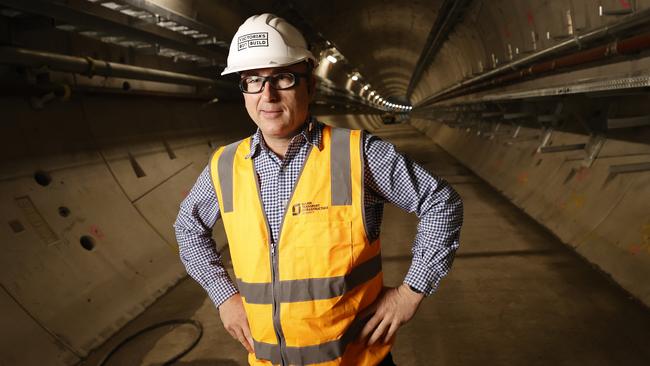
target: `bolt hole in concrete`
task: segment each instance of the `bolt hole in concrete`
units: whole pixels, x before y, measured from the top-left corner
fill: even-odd
[[[58,209],[58,212],[61,217],[68,217],[70,214],[70,210],[69,208],[64,206],[60,206]]]
[[[95,241],[91,236],[85,235],[80,238],[80,243],[83,248],[89,251],[93,250],[95,246]]]
[[[52,179],[50,175],[46,172],[41,170],[39,170],[34,173],[34,178],[37,183],[38,184],[42,186],[47,186],[51,183]]]
[[[13,220],[9,222],[9,225],[14,233],[19,233],[24,231],[25,230],[24,227],[20,221],[16,220]]]

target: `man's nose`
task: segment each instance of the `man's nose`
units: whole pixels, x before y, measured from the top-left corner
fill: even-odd
[[[270,80],[266,80],[263,86],[262,95],[262,97],[266,100],[273,100],[277,99],[278,95],[278,91],[274,88],[271,85]]]

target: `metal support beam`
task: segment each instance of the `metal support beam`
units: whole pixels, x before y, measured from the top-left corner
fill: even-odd
[[[119,13],[97,4],[81,0],[67,0],[63,3],[40,0],[23,1],[19,0],[0,0],[0,4],[25,12],[51,18],[77,26],[102,32],[107,35],[124,37],[130,40],[135,40],[172,49],[194,55],[221,62],[225,60],[225,54],[215,52],[198,45],[194,39],[168,29],[160,27],[155,24],[143,22],[135,22],[128,15]]]
[[[540,144],[537,149],[537,151],[538,153],[542,151],[540,150],[548,146],[549,143],[552,135],[552,129],[545,129],[544,131],[543,129],[542,140]]]
[[[609,167],[609,173],[614,175],[626,173],[640,172],[645,171],[650,171],[650,162],[644,162],[640,163],[637,163],[617,165],[613,165]]]
[[[52,70],[75,73],[89,76],[98,75],[108,77],[120,77],[132,79],[154,81],[187,85],[213,86],[218,82],[212,79],[162,70],[141,67],[87,58],[10,47],[0,47],[0,63],[36,67],[46,66]]]
[[[417,84],[420,80],[425,70],[431,63],[454,26],[459,22],[464,12],[471,2],[471,0],[444,0],[440,8],[436,19],[431,29],[413,73],[406,91],[406,99],[409,100]]]
[[[524,112],[517,112],[513,113],[505,113],[503,114],[503,118],[506,120],[512,120],[526,118],[532,116],[528,113]]]
[[[187,27],[205,34],[216,39],[217,40],[216,44],[227,48],[230,36],[221,33],[215,29],[203,23],[199,22],[194,19],[160,6],[148,0],[119,0],[119,2],[123,3],[159,16],[169,21],[175,22],[179,25]]]
[[[596,159],[601,150],[605,143],[606,139],[604,135],[592,134],[585,148],[587,155],[584,159],[581,166],[587,168],[591,167],[593,163]]]
[[[564,152],[569,151],[584,150],[586,146],[585,142],[580,144],[563,145],[555,146],[549,146],[541,147],[539,150],[540,153],[549,153]]]
[[[542,123],[554,123],[558,121],[559,119],[559,117],[557,115],[553,114],[549,115],[541,115],[537,116],[537,122]]]
[[[650,126],[650,115],[648,116],[643,116],[624,118],[607,118],[607,129],[613,129],[628,128],[646,126]]]

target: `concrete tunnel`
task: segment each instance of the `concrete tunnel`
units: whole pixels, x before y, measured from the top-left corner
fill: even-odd
[[[650,0],[499,0],[360,1],[56,0],[0,0],[0,154],[1,321],[0,365],[160,365],[187,350],[175,365],[245,365],[246,351],[221,327],[218,312],[203,290],[188,277],[180,261],[172,225],[181,202],[216,148],[251,134],[255,128],[244,108],[235,77],[220,77],[235,30],[249,15],[271,12],[286,18],[303,32],[319,61],[317,95],[311,106],[312,114],[327,124],[365,130],[395,144],[401,152],[453,186],[464,199],[465,215],[460,247],[450,273],[435,294],[424,300],[415,318],[400,329],[392,355],[398,365],[649,365],[650,357]],[[410,262],[410,247],[418,218],[387,205],[381,230],[385,285],[400,285]],[[213,234],[221,251],[229,251],[220,223]]]

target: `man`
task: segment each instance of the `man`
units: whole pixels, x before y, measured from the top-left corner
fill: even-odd
[[[249,364],[393,365],[390,350],[396,330],[413,316],[424,296],[433,293],[440,279],[447,273],[457,247],[462,217],[462,202],[453,189],[395,151],[393,146],[369,134],[325,126],[310,116],[308,106],[316,91],[312,70],[316,62],[301,34],[283,19],[268,13],[247,19],[234,36],[224,74],[238,71],[247,113],[259,128],[253,136],[218,149],[181,206],[175,226],[181,258],[189,274],[203,286],[218,308],[224,327],[249,351]],[[414,258],[403,284],[396,288],[383,288],[378,232],[386,200],[418,215],[420,221],[413,249]],[[211,228],[219,217],[223,220],[238,288],[233,283],[222,265],[222,260],[211,237]]]

